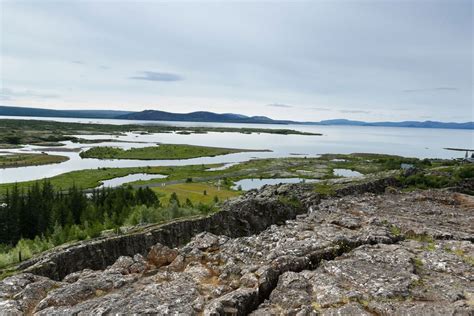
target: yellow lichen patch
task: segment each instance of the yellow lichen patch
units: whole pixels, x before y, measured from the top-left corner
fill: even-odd
[[[105,295],[107,292],[101,289],[96,289],[95,292],[95,296],[99,297]]]
[[[474,207],[474,197],[465,194],[455,193],[454,196],[454,200],[459,203],[460,206],[470,209],[473,209]]]
[[[316,302],[312,302],[311,305],[313,309],[313,310],[317,311],[321,311],[322,309],[321,305],[320,304]]]
[[[212,277],[202,279],[201,282],[202,284],[206,284],[210,285],[217,286],[220,284],[219,277],[216,275],[210,276]]]
[[[465,291],[464,293],[463,293],[466,299],[468,305],[470,306],[474,306],[474,293],[472,292]]]

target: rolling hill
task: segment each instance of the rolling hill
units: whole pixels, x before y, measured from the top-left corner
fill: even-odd
[[[25,116],[48,117],[81,118],[97,118],[110,119],[133,120],[162,121],[199,122],[236,123],[259,124],[293,124],[316,125],[360,126],[402,127],[419,128],[436,128],[459,129],[474,129],[474,122],[465,122],[461,123],[455,122],[422,121],[382,122],[370,122],[342,119],[323,120],[318,122],[302,122],[287,120],[276,120],[263,116],[248,116],[240,114],[228,113],[223,114],[205,111],[200,111],[188,113],[175,113],[156,110],[147,110],[139,112],[107,110],[58,110],[20,107],[6,106],[0,106],[0,116]]]

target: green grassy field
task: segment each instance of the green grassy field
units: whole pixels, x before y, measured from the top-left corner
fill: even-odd
[[[19,154],[4,155],[6,156],[0,155],[0,168],[12,168],[28,166],[41,165],[57,163],[63,162],[68,160],[69,158],[65,156],[56,155],[40,154],[31,154],[17,153]]]
[[[161,187],[154,187],[153,190],[160,196],[160,200],[163,205],[168,205],[170,197],[172,193],[176,193],[181,203],[184,203],[188,199],[194,204],[199,203],[208,204],[213,202],[216,196],[220,202],[239,195],[238,191],[229,190],[224,187],[219,188],[213,184],[209,183],[182,183],[180,184],[174,184]]]
[[[234,153],[245,152],[249,152],[266,151],[264,150],[254,150],[242,149],[224,148],[200,146],[181,144],[161,144],[156,146],[140,148],[133,148],[126,150],[120,148],[110,147],[94,147],[84,152],[80,152],[80,156],[83,158],[114,159],[131,159],[148,160],[165,159],[169,160],[180,159],[186,159],[202,157],[209,157]]]
[[[385,155],[352,154],[354,155],[324,155],[318,158],[304,158],[300,157],[282,158],[256,159],[240,163],[223,170],[210,171],[207,169],[222,166],[222,164],[204,165],[166,166],[119,168],[103,168],[74,171],[55,176],[48,179],[55,187],[66,189],[74,185],[84,189],[93,188],[99,186],[101,181],[136,173],[160,174],[168,176],[165,178],[134,182],[135,185],[150,185],[159,187],[164,182],[171,184],[181,183],[191,178],[193,182],[205,182],[223,179],[226,186],[233,181],[248,178],[287,178],[296,177],[310,179],[334,179],[333,168],[341,168],[354,170],[367,174],[389,170],[399,170],[401,162],[411,161],[423,168],[438,169],[444,164],[458,163],[450,161],[432,161],[430,166],[421,160]],[[5,194],[6,190],[12,187],[13,183],[0,184],[0,195]],[[35,181],[17,183],[20,188],[26,188],[32,185]],[[334,161],[334,159],[344,159],[344,161]],[[460,167],[452,166],[447,168],[451,169]]]
[[[47,178],[53,186],[66,190],[74,185],[83,189],[95,188],[100,185],[101,181],[125,176],[131,174],[137,173],[158,174],[168,175],[169,177],[165,180],[185,179],[190,176],[195,176],[205,174],[207,168],[211,168],[217,165],[190,165],[188,166],[175,166],[140,167],[120,168],[106,168],[90,169],[74,171]],[[12,188],[15,183],[7,183],[5,184],[0,184],[0,195],[5,194],[6,190]],[[36,181],[17,182],[18,187],[21,189],[25,189],[33,185]],[[157,182],[165,179],[157,179],[156,182]]]

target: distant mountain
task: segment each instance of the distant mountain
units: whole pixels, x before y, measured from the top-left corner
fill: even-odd
[[[128,111],[100,110],[60,110],[46,109],[32,108],[22,107],[4,106],[0,106],[0,116],[26,116],[49,117],[54,117],[77,118],[105,118],[112,119],[118,116],[127,114],[132,112]]]
[[[172,121],[204,122],[214,122],[237,123],[249,123],[272,124],[283,124],[296,123],[291,121],[273,120],[264,116],[251,116],[251,117],[239,114],[227,113],[221,114],[203,111],[187,113],[172,113],[163,111],[151,110],[147,110],[140,112],[135,112],[118,116],[117,119],[138,120]]]
[[[351,120],[343,119],[333,119],[331,120],[325,120],[318,122],[308,122],[308,124],[315,125],[345,125],[358,126],[362,126],[368,124],[367,122]]]
[[[413,121],[391,122],[371,122],[357,121],[342,119],[336,119],[332,120],[326,120],[318,122],[310,122],[307,124],[318,125],[339,125],[362,126],[370,126],[393,127],[399,127],[422,128],[436,128],[459,129],[474,129],[474,122],[457,123],[453,122],[424,121]]]
[[[474,129],[474,122],[457,123],[453,122],[423,121],[381,122],[370,122],[342,119],[325,120],[318,122],[301,122],[286,120],[276,120],[263,116],[248,116],[240,114],[228,113],[221,114],[210,112],[202,111],[187,113],[176,113],[154,110],[147,110],[139,112],[104,110],[58,110],[31,108],[4,106],[0,106],[0,116],[26,116],[49,117],[86,118],[102,118],[111,119],[134,120],[166,121],[199,122],[243,123],[268,124],[289,124],[322,125],[357,126],[407,127],[416,128],[436,128],[459,129]]]
[[[405,121],[403,122],[380,122],[371,124],[371,126],[403,127],[424,128],[437,128],[458,129],[474,129],[474,122],[457,123],[453,122],[424,121],[423,122],[417,121]]]
[[[356,126],[374,126],[397,127],[428,128],[470,129],[474,129],[474,122],[458,123],[448,123],[432,121],[426,121],[422,122],[418,121],[388,122],[368,122],[352,120],[342,119],[325,120],[318,122],[301,122],[286,120],[274,120],[264,116],[248,116],[230,113],[220,114],[202,111],[182,114],[183,113],[175,113],[153,110],[146,110],[141,112],[135,112],[119,116],[118,119],[139,120],[174,121],[205,122],[249,123],[272,124],[294,124],[317,125],[333,125]]]

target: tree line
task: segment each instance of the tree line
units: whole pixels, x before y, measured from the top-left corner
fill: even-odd
[[[161,205],[159,198],[150,188],[143,188],[133,189],[130,185],[116,188],[102,188],[94,190],[90,193],[84,193],[82,189],[74,186],[65,191],[56,188],[48,181],[37,181],[27,189],[20,188],[15,184],[0,200],[0,268],[4,267],[28,258],[38,253],[67,242],[97,237],[105,230],[111,230],[116,233],[120,232],[119,226],[128,225],[136,225],[168,221],[180,217],[203,214],[208,214],[216,210],[215,204],[218,200],[208,205],[200,203],[195,205],[188,199],[184,202],[179,201],[176,193],[172,193],[166,206]]]
[[[104,229],[113,228],[123,224],[134,206],[141,205],[159,207],[159,200],[153,191],[148,188],[134,190],[130,187],[108,188],[96,189],[87,196],[79,187],[73,186],[65,192],[54,188],[49,181],[36,182],[26,190],[20,189],[15,185],[6,194],[0,207],[0,244],[14,245],[22,238],[33,239],[38,236],[48,237],[61,232],[62,236],[54,236],[64,242],[82,236],[67,236],[81,231],[85,237],[95,237]]]

